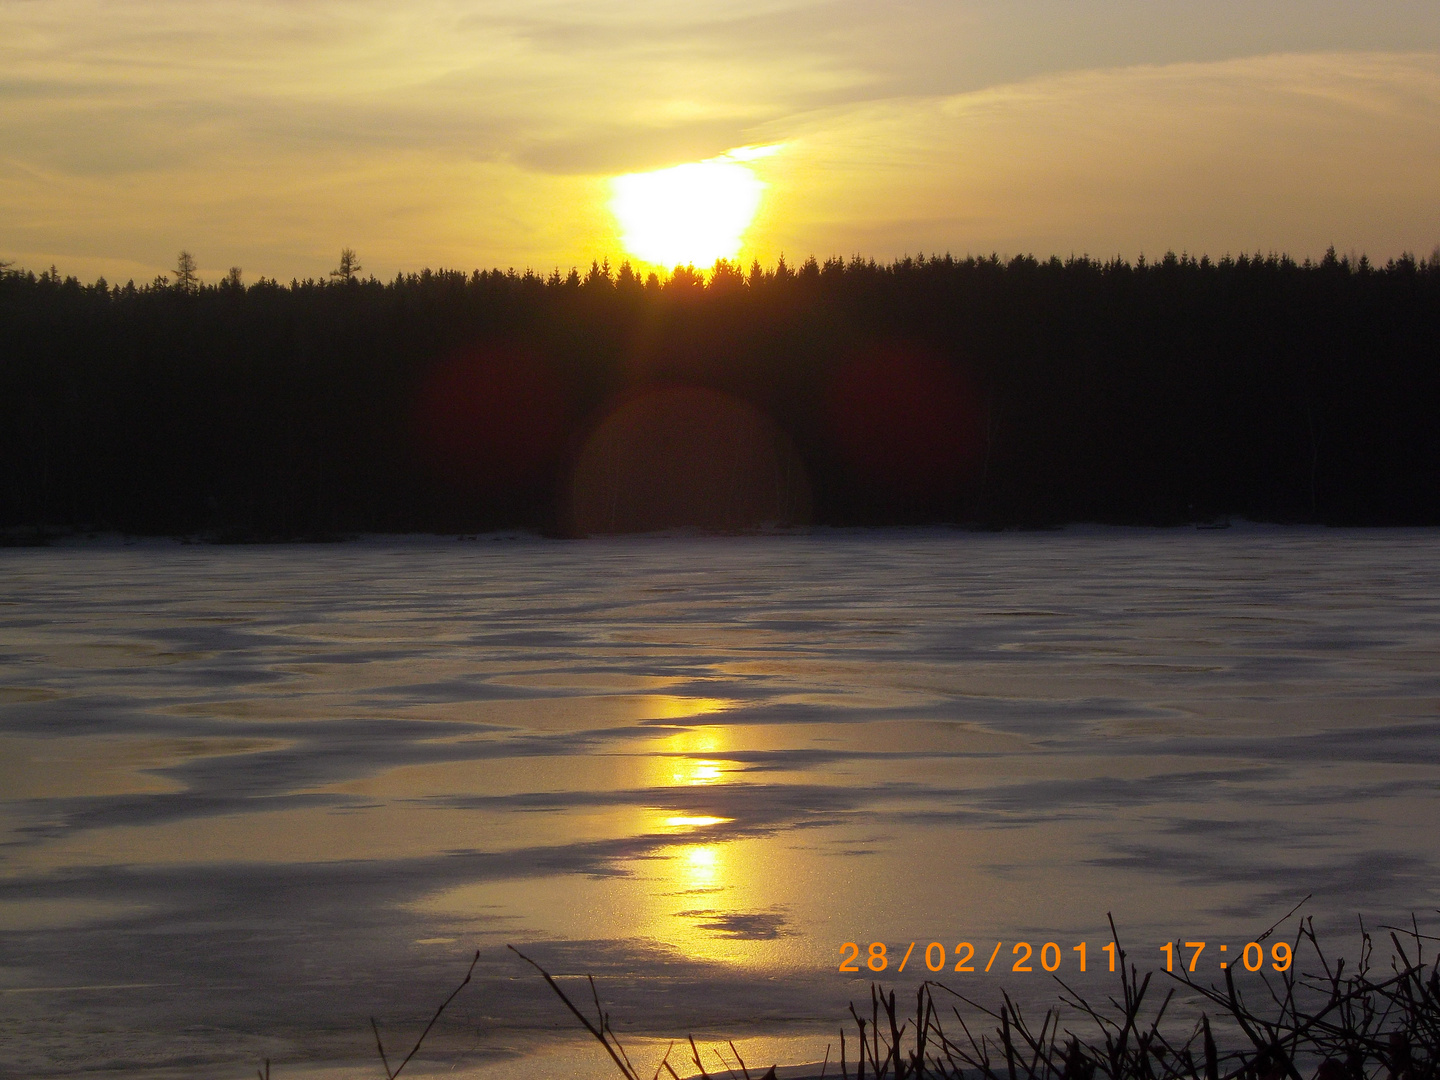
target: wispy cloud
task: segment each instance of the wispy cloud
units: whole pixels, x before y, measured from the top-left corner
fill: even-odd
[[[767,165],[773,196],[752,234],[746,255],[865,252],[884,257],[918,249],[1134,252],[1174,246],[1196,249],[1365,247],[1379,256],[1434,243],[1419,224],[1435,164],[1440,17],[1432,5],[1345,3],[1193,6],[1121,0],[1082,7],[1054,0],[1017,4],[916,2],[882,9],[850,0],[754,2],[687,10],[640,0],[618,4],[283,2],[192,4],[58,0],[0,5],[0,249],[10,258],[114,275],[160,270],[186,245],[211,275],[234,263],[277,276],[324,272],[341,244],[357,247],[377,272],[424,264],[561,266],[620,251],[605,205],[604,177],[712,157],[740,144],[783,141],[789,149]],[[1358,162],[1386,162],[1363,178]]]

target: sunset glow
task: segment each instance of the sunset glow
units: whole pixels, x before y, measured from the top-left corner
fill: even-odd
[[[1440,4],[1334,2],[1317,18],[1297,18],[1287,4],[1226,8],[1105,0],[1086,5],[918,4],[899,15],[886,7],[837,9],[818,0],[730,9],[555,2],[543,16],[501,3],[295,4],[273,0],[207,5],[56,0],[0,6],[0,61],[10,81],[0,99],[0,263],[142,285],[171,270],[182,247],[193,255],[200,282],[213,284],[240,266],[244,280],[326,278],[344,246],[381,280],[429,267],[553,272],[628,259],[646,272],[737,257],[747,265],[857,254],[883,261],[919,253],[1123,256],[1276,252],[1319,259],[1329,247],[1379,260],[1437,247],[1432,178],[1440,171]]]

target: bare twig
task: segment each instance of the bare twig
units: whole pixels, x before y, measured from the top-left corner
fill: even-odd
[[[602,1045],[623,1075],[632,1080],[640,1080],[612,1046],[605,1033],[603,1013],[601,1017],[602,1027],[598,1028],[586,1017],[582,1014],[547,971],[533,960],[511,945],[506,945],[509,949],[539,972],[551,988],[571,1012]]]
[[[480,952],[477,950],[465,977],[438,1008],[405,1059],[392,1071],[389,1067],[375,1018],[371,1016],[371,1023],[380,1055],[388,1080],[394,1080],[419,1050],[425,1039],[446,1008],[472,979],[474,969],[480,957]]]

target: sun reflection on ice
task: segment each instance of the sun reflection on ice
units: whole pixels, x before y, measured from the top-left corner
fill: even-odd
[[[676,785],[701,786],[718,783],[723,780],[723,771],[719,762],[711,761],[681,761],[675,764],[675,770],[670,774],[672,782]]]
[[[632,909],[643,935],[666,945],[690,961],[761,967],[792,962],[805,943],[787,928],[785,877],[795,867],[793,850],[775,851],[775,837],[748,835],[748,829],[735,827],[738,804],[726,797],[742,794],[744,786],[720,790],[744,772],[725,756],[750,744],[750,729],[703,723],[690,727],[681,721],[650,756],[649,787],[656,800],[649,807],[652,834],[674,838],[637,867],[637,906]]]
[[[671,827],[696,826],[705,826],[727,822],[734,819],[712,816],[673,816],[665,819],[664,825]]]
[[[693,786],[706,786],[724,783],[726,779],[725,761],[706,756],[722,754],[730,749],[731,737],[729,729],[715,724],[696,728],[681,728],[664,740],[661,748],[653,757],[655,764],[651,773],[651,783],[658,787]],[[714,712],[728,707],[728,703],[716,701]]]
[[[681,860],[682,872],[689,880],[693,887],[712,888],[717,880],[723,867],[720,855],[720,846],[713,844],[691,846],[685,850]]]

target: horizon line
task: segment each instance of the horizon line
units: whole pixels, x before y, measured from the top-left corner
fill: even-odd
[[[521,271],[514,266],[462,269],[442,265],[414,270],[397,270],[393,277],[377,277],[373,272],[363,277],[334,270],[321,277],[291,277],[288,282],[261,274],[251,282],[243,282],[243,268],[233,265],[226,275],[208,282],[195,275],[194,288],[248,287],[259,284],[289,288],[330,284],[386,284],[429,276],[500,277],[537,280],[555,285],[608,277],[613,284],[627,272],[645,286],[653,277],[661,286],[687,276],[708,285],[719,275],[734,275],[744,280],[793,276],[837,267],[892,270],[911,265],[976,264],[1091,265],[1106,269],[1144,269],[1170,264],[1218,267],[1239,262],[1287,265],[1302,269],[1333,266],[1381,271],[1407,265],[1440,269],[1440,242],[1428,257],[1407,250],[1381,264],[1371,262],[1366,252],[1351,250],[1341,255],[1332,244],[1319,260],[1307,255],[1302,261],[1283,250],[1226,252],[1219,256],[1169,248],[1159,258],[1149,258],[1142,250],[1133,261],[1120,254],[1103,257],[1084,252],[1060,256],[1057,252],[1043,258],[1033,252],[976,254],[908,252],[884,262],[856,252],[847,257],[833,253],[822,260],[812,253],[799,263],[790,263],[783,252],[768,267],[755,257],[747,264],[739,259],[718,258],[709,268],[685,262],[668,269],[652,264],[626,258],[613,265],[607,255],[593,260],[586,271],[573,262],[563,274],[558,263],[547,272],[528,265]],[[14,277],[77,283],[88,289],[104,283],[110,289],[145,291],[164,287],[177,288],[173,271],[160,271],[150,282],[138,283],[132,276],[123,285],[99,275],[87,283],[74,274],[60,274],[54,262],[40,272],[0,258],[0,278]],[[184,248],[179,255],[190,257]]]

